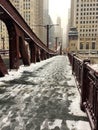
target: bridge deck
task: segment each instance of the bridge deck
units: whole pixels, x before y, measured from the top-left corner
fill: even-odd
[[[71,67],[69,63],[68,58],[65,56],[57,56],[41,62],[40,63],[32,64],[28,67],[21,66],[19,70],[17,71],[11,71],[9,74],[2,78],[0,78],[0,130],[7,129],[20,130],[18,129],[28,130],[32,129],[33,130],[43,130],[47,129],[48,130],[90,130],[90,128],[86,114],[81,111],[80,108],[80,96],[75,83],[74,78],[72,75]]]

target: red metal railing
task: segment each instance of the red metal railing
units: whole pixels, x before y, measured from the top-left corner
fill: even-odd
[[[75,76],[76,79],[78,83],[78,87],[81,95],[81,109],[85,111],[86,112],[89,119],[89,120],[91,127],[92,130],[98,130],[98,72],[92,68],[90,64],[89,65],[90,61],[90,60],[86,59],[88,60],[83,60],[83,61],[78,58],[75,54],[68,54],[69,59],[72,66],[72,72]]]

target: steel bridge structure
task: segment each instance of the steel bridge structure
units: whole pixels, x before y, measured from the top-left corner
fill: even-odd
[[[14,6],[13,6],[9,0],[0,0],[0,20],[4,22],[8,31],[9,39],[9,63],[10,69],[18,69],[20,64],[20,58],[21,58],[24,65],[30,65],[31,63],[35,63],[42,60],[46,59],[52,56],[54,56],[58,54],[58,52],[55,52],[49,49],[36,35],[31,29],[22,17],[18,12]],[[8,72],[4,63],[1,56],[0,57],[0,76],[3,76],[8,73]],[[29,52],[27,46],[27,44],[26,46],[25,41],[27,42],[29,47]]]

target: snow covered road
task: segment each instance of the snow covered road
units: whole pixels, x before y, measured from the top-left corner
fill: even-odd
[[[81,111],[79,106],[80,100],[80,96],[75,84],[74,78],[72,75],[71,69],[67,56],[57,56],[41,62],[40,63],[32,64],[31,66],[27,67],[21,66],[19,70],[17,71],[9,72],[9,75],[7,75],[3,78],[0,78],[0,130],[90,130],[88,120],[85,114]]]

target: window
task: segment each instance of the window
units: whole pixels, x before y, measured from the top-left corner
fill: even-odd
[[[86,49],[89,49],[89,43],[86,43]]]
[[[83,49],[83,43],[80,43],[80,49]]]
[[[92,49],[95,49],[95,42],[92,42]]]

